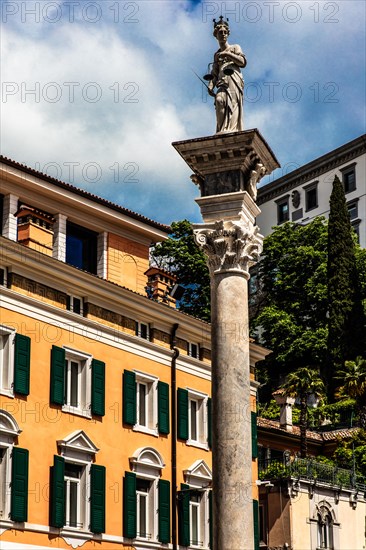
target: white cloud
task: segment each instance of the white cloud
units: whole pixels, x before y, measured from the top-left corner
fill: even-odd
[[[37,4],[30,0],[26,3],[18,2],[20,12],[10,16],[3,26],[2,46],[2,69],[3,91],[18,90],[15,94],[2,99],[1,137],[4,154],[33,166],[56,162],[61,166],[63,179],[69,179],[69,162],[78,162],[73,183],[160,221],[168,222],[179,217],[191,217],[198,221],[198,210],[193,200],[198,191],[189,180],[190,171],[171,146],[172,141],[212,134],[215,127],[213,100],[202,94],[202,87],[191,69],[204,74],[217,46],[212,34],[212,17],[203,18],[202,6],[183,1],[94,2],[101,10],[101,18],[92,24],[93,11],[85,13],[76,8],[73,22],[66,3],[59,0],[60,20],[52,24],[43,17],[37,22],[30,16],[22,23],[21,5]],[[335,147],[364,132],[365,54],[362,45],[365,40],[365,6],[361,1],[343,0],[326,4],[301,2],[301,17],[295,24],[285,20],[296,15],[288,6],[296,3],[280,2],[272,23],[263,7],[261,18],[255,23],[245,20],[241,11],[237,20],[229,14],[232,31],[229,42],[241,43],[249,62],[245,72],[247,94],[260,91],[257,102],[249,94],[245,106],[245,127],[258,127],[283,165],[293,162],[304,162],[323,153],[324,144]],[[95,162],[101,169],[101,181],[92,182],[92,171],[83,173],[82,167]],[[336,84],[334,103],[327,100],[332,89],[325,86],[330,83]],[[301,96],[297,102],[290,101],[297,89],[293,82],[301,89]],[[39,101],[25,91],[39,88]],[[60,91],[62,95],[57,103],[51,100]],[[327,17],[339,22],[324,22]],[[46,12],[50,19],[56,11]],[[73,88],[74,100],[68,98]],[[93,97],[99,94],[101,98],[94,102]],[[135,164],[139,171],[132,176]],[[332,6],[340,9],[332,14]]]

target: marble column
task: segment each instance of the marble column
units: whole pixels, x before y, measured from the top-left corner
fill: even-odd
[[[195,238],[206,254],[211,276],[212,368],[212,442],[213,476],[213,550],[254,550],[253,494],[251,431],[248,291],[249,268],[256,260],[262,248],[262,237],[254,221],[260,212],[256,204],[257,184],[264,175],[270,173],[280,165],[257,128],[244,131],[205,137],[173,143],[174,147],[193,171],[192,181],[199,186],[201,197],[196,200],[200,207],[204,224],[194,226]]]
[[[256,260],[262,248],[262,238],[255,223],[255,217],[260,211],[247,192],[240,192],[196,199],[200,206],[205,224],[194,226],[195,240],[203,249],[207,256],[211,279],[212,359],[213,481],[213,505],[214,517],[220,519],[214,523],[214,550],[252,550],[254,546],[252,493],[252,465],[249,345],[248,290],[249,268]]]

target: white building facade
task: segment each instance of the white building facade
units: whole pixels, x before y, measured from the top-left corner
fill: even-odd
[[[273,227],[288,221],[304,224],[308,223],[317,216],[329,217],[329,201],[334,178],[336,174],[344,184],[346,199],[352,225],[357,233],[361,247],[366,248],[366,133],[336,149],[310,162],[288,174],[258,189],[258,204],[262,212],[258,217],[257,222],[263,235],[266,236],[271,233]]]

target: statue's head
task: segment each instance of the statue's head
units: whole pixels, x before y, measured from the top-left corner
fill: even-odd
[[[224,20],[223,16],[220,16],[219,20],[213,19],[214,26],[213,35],[214,35],[216,39],[220,30],[225,30],[227,37],[230,33],[228,18]]]

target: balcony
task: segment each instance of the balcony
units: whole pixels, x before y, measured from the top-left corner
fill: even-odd
[[[365,494],[366,490],[365,478],[356,475],[350,470],[341,468],[331,465],[317,462],[313,459],[307,458],[296,458],[293,460],[262,460],[258,461],[259,480],[282,480],[294,478],[298,480],[308,481],[313,483],[322,484],[339,487],[346,489],[357,489]]]

